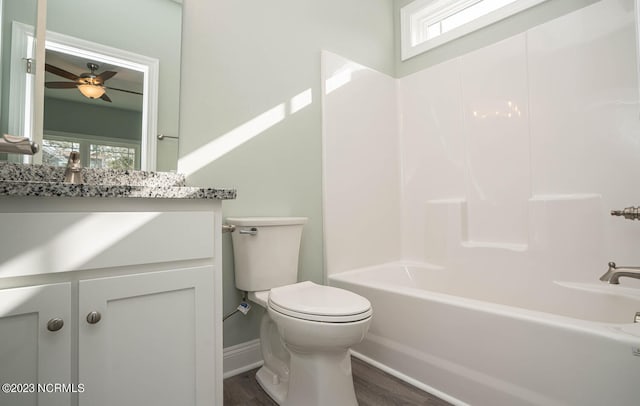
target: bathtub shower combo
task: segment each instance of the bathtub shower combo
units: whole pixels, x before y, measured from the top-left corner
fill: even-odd
[[[412,73],[411,68],[422,63],[400,64],[398,79],[329,52],[323,52],[323,196],[325,264],[329,285],[350,290],[370,300],[374,314],[366,339],[352,348],[355,355],[452,403],[477,406],[640,406],[640,278],[640,224],[640,208],[636,207],[640,199],[640,135],[638,69],[638,0],[599,0],[517,34]],[[547,1],[549,8],[564,3]]]

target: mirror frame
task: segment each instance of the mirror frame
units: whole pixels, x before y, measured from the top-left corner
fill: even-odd
[[[33,70],[33,79],[23,81],[18,86],[11,81],[9,82],[10,95],[6,102],[8,104],[0,107],[7,110],[8,122],[7,132],[11,135],[27,136],[34,144],[42,145],[43,135],[42,127],[43,119],[44,89],[44,32],[46,28],[46,16],[47,0],[36,0],[36,13],[34,26],[19,23],[20,26],[27,27],[21,31],[34,38],[33,52],[27,62]],[[14,46],[27,44],[16,44],[16,39],[12,36],[10,49],[4,50],[0,61],[10,72],[21,71],[25,66],[14,61],[5,53],[12,52]],[[33,155],[22,155],[22,162],[26,164],[33,163],[42,164],[42,155],[37,153]],[[15,96],[18,105],[10,109],[9,108],[13,101],[10,96],[16,92],[20,94]],[[32,89],[31,106],[27,108],[25,99],[29,99],[28,89]],[[4,17],[4,0],[0,0],[0,20]],[[16,126],[21,127],[20,134],[11,134],[16,131]],[[17,27],[13,25],[12,31]],[[24,135],[22,129],[26,129]],[[42,85],[41,89],[38,84]],[[24,122],[28,119],[28,123]]]
[[[11,135],[31,137],[33,133],[34,117],[34,108],[33,91],[35,79],[33,74],[25,74],[25,60],[33,63],[35,59],[35,35],[33,26],[23,23],[14,21],[11,28],[11,34],[10,53],[9,63],[3,65],[9,68],[9,77],[13,79],[9,84],[9,95],[6,106],[8,119],[7,126],[7,133]],[[25,155],[22,161],[28,163],[31,156]],[[20,54],[23,58],[16,58],[15,52]],[[36,65],[32,65],[33,73]]]
[[[47,5],[47,0],[37,0],[37,10],[35,32],[36,43],[35,46],[35,80],[33,106],[33,124],[31,137],[32,141],[41,146],[43,141],[44,113],[44,88],[45,66],[45,41],[46,27]],[[38,164],[42,164],[42,154],[41,152],[31,156],[31,163]]]

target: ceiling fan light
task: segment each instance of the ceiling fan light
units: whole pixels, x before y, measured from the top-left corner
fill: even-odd
[[[95,85],[89,84],[80,84],[76,86],[80,92],[87,98],[96,99],[101,97],[105,92],[104,86]]]

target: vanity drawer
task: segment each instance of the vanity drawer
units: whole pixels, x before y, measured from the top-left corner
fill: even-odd
[[[167,212],[145,211],[130,212],[78,212],[0,213],[0,223],[3,235],[3,242],[0,246],[0,277],[8,277],[133,265],[210,258],[214,256],[214,245],[215,215],[213,211],[171,211]]]

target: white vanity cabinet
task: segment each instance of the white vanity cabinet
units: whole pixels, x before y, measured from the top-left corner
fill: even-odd
[[[0,405],[24,406],[31,405],[44,405],[61,406],[70,404],[70,394],[58,394],[38,390],[37,383],[71,382],[71,304],[71,283],[60,283],[46,285],[0,290],[0,385],[3,385],[0,394]]]
[[[0,393],[0,405],[30,405],[53,406],[63,405],[96,406],[108,405],[201,406],[222,405],[221,221],[220,200],[124,199],[0,198],[0,224],[2,228],[0,248],[0,383],[36,384],[35,393]],[[63,384],[66,388],[53,393],[38,384]],[[54,330],[59,326],[54,319],[63,320],[63,326],[50,332],[47,323]]]
[[[213,338],[210,333],[213,329],[213,285],[210,277],[213,269],[205,266],[187,269],[180,269],[143,274],[86,280],[79,283],[79,380],[87,389],[79,395],[81,406],[136,405],[212,405],[213,389],[211,378],[213,374]]]

